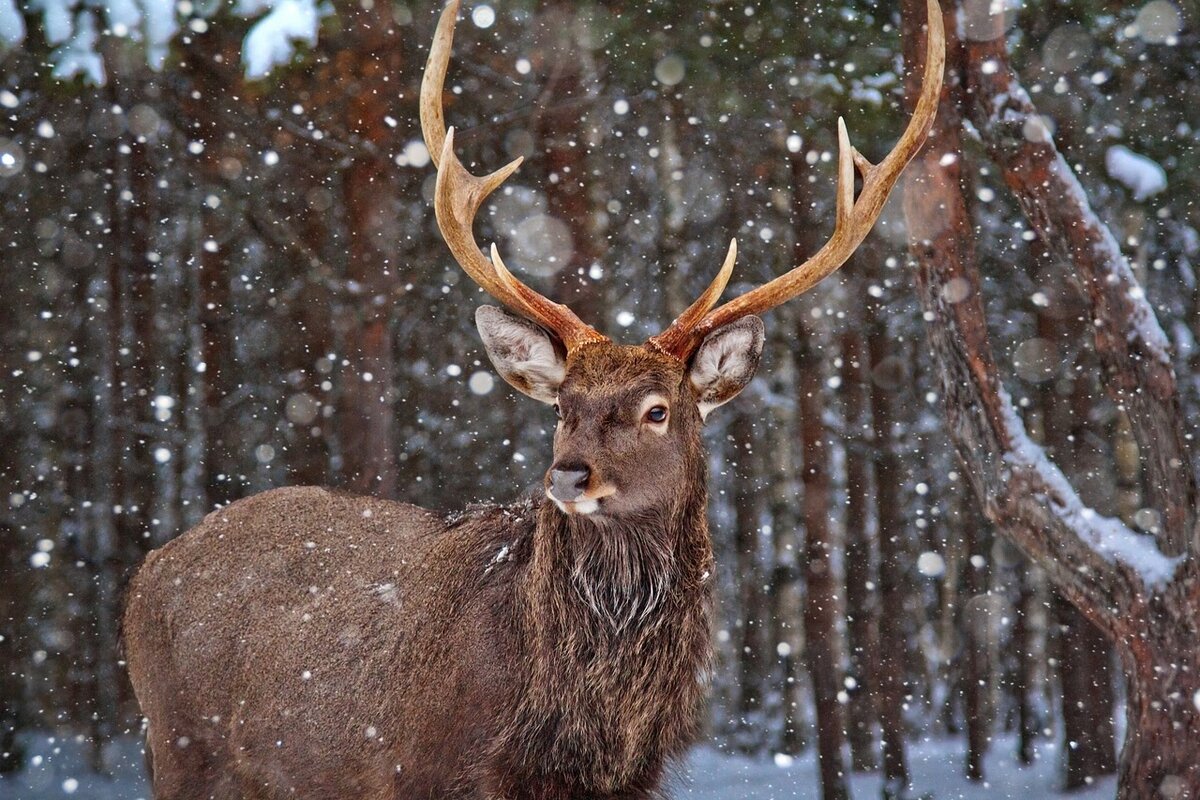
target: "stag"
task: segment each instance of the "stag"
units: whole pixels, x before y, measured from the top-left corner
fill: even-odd
[[[764,344],[763,312],[803,292],[843,264],[867,235],[904,167],[928,137],[940,92],[944,58],[942,19],[936,0],[928,0],[927,60],[919,99],[906,130],[884,160],[874,165],[851,146],[841,120],[834,234],[811,260],[718,307],[735,263],[734,243],[710,287],[665,330],[641,345],[618,345],[512,276],[494,246],[486,257],[473,239],[473,220],[488,196],[519,167],[520,159],[483,178],[470,174],[454,153],[454,131],[444,126],[442,98],[458,7],[454,0],[441,13],[419,98],[422,131],[437,172],[434,213],[448,247],[470,278],[509,310],[484,305],[475,318],[492,365],[514,389],[553,407],[558,419],[544,495],[507,506],[476,508],[449,517],[409,505],[315,488],[274,489],[211,512],[198,526],[148,556],[129,585],[122,629],[129,673],[145,719],[154,790],[160,800],[215,798],[487,798],[491,800],[661,797],[664,769],[694,741],[709,674],[713,558],[706,518],[707,476],[700,429],[708,414],[737,395],[752,378]]]

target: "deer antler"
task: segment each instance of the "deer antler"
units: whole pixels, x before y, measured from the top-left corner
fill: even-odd
[[[453,152],[454,130],[445,128],[442,98],[460,0],[451,0],[440,15],[421,86],[420,117],[425,142],[436,168],[435,211],[440,231],[458,263],[477,284],[505,306],[547,329],[563,343],[569,352],[587,342],[608,341],[605,337],[583,322],[567,307],[547,299],[515,278],[502,261],[496,247],[492,244],[490,260],[483,255],[474,238],[472,228],[475,216],[482,204],[522,163],[521,157],[485,177],[472,176]]]
[[[872,164],[850,144],[844,121],[839,118],[838,127],[839,150],[835,229],[831,238],[814,256],[790,271],[711,311],[728,280],[733,261],[730,257],[705,294],[665,331],[649,340],[648,345],[683,360],[688,359],[708,333],[741,317],[771,309],[803,293],[844,264],[870,231],[904,168],[926,141],[935,116],[942,85],[945,57],[945,40],[941,10],[937,0],[927,0],[927,38],[926,59],[920,95],[909,124],[892,151],[877,165]],[[854,196],[854,169],[862,175],[863,187],[856,200]]]

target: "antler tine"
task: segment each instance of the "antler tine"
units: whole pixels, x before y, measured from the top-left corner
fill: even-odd
[[[879,164],[873,165],[854,148],[849,139],[843,119],[838,121],[839,156],[835,230],[828,242],[812,257],[792,270],[709,312],[689,328],[682,328],[679,321],[651,341],[685,361],[709,332],[741,317],[765,311],[801,294],[844,264],[870,231],[903,170],[924,144],[932,127],[942,86],[945,58],[945,36],[939,0],[927,0],[927,26],[926,59],[921,91],[910,122],[892,150]],[[854,175],[856,168],[863,178],[863,187],[856,200],[854,194]]]
[[[472,175],[454,153],[454,129],[445,127],[442,98],[460,0],[450,0],[440,17],[423,77],[420,101],[421,126],[427,148],[437,169],[434,205],[439,228],[451,252],[462,268],[477,284],[501,303],[549,330],[571,351],[586,342],[607,341],[605,337],[584,323],[567,307],[550,301],[515,278],[502,262],[493,244],[491,260],[484,256],[474,238],[473,223],[481,204],[522,164],[522,157],[483,177]]]
[[[708,287],[672,324],[667,330],[649,340],[649,344],[664,352],[672,353],[679,344],[678,337],[695,327],[701,320],[718,302],[731,277],[737,256],[737,239],[731,239],[728,251],[722,266]]]

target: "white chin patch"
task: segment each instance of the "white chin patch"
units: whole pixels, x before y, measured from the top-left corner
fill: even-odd
[[[599,501],[594,499],[585,498],[574,502],[565,503],[556,498],[547,490],[546,494],[555,504],[560,510],[567,514],[589,515],[595,513],[599,507]]]

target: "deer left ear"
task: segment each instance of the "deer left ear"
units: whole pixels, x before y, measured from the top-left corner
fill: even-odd
[[[559,388],[565,377],[565,360],[560,347],[553,338],[537,325],[493,306],[479,306],[476,312],[476,323],[489,358],[502,377],[517,390],[544,403],[555,404]]]
[[[763,322],[757,316],[746,316],[717,329],[706,336],[692,360],[689,370],[689,382],[696,398],[702,418],[706,418],[709,412],[737,396],[752,379],[759,363],[765,339]]]

